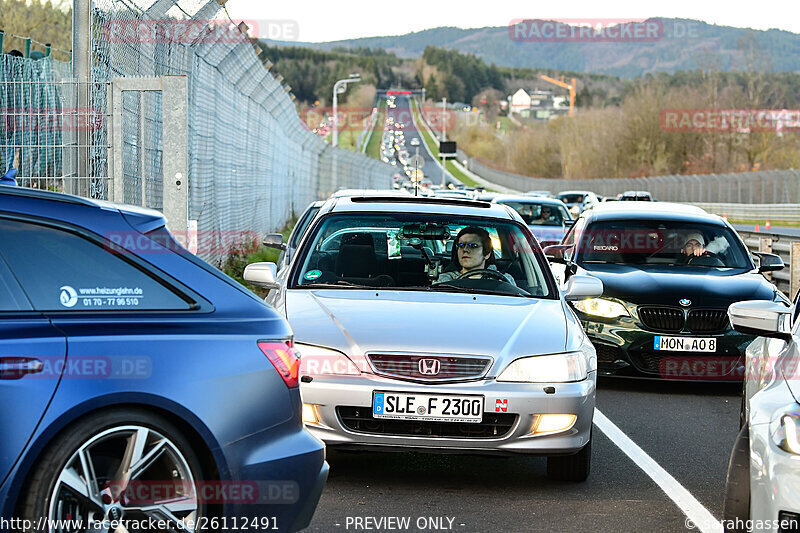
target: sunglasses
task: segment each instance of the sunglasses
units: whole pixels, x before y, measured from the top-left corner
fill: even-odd
[[[481,245],[480,243],[468,243],[460,242],[456,244],[457,248],[462,249],[467,249],[474,250],[482,246]]]

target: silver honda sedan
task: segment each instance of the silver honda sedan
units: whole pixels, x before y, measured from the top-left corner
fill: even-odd
[[[592,277],[574,275],[563,293],[559,290],[538,244],[519,215],[508,206],[468,200],[411,197],[342,197],[326,202],[302,240],[289,268],[277,274],[270,263],[249,264],[244,279],[272,289],[266,300],[287,317],[295,333],[295,348],[301,355],[300,373],[304,421],[310,430],[330,447],[431,452],[534,454],[548,456],[548,476],[581,482],[589,475],[596,380],[596,353],[567,301],[600,296],[603,283]]]

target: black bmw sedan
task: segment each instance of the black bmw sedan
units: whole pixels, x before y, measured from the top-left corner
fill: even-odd
[[[744,349],[755,337],[734,331],[728,322],[727,311],[729,305],[740,300],[764,300],[789,303],[786,297],[761,274],[783,268],[782,260],[774,254],[756,253],[751,255],[741,239],[725,220],[695,207],[669,203],[614,203],[598,205],[580,217],[560,245],[546,248],[556,275],[564,281],[574,274],[588,274],[601,279],[605,288],[603,297],[574,302],[574,307],[597,351],[599,373],[608,375],[706,381],[741,381],[744,371]]]

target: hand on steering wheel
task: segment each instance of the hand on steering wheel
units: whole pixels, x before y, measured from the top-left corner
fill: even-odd
[[[491,277],[500,281],[507,282],[509,281],[503,274],[496,270],[490,269],[474,269],[460,275],[457,279],[467,279],[479,275],[482,277],[485,276]]]

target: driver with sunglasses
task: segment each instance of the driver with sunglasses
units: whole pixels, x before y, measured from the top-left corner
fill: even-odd
[[[465,227],[458,234],[455,240],[453,251],[453,258],[450,265],[439,275],[435,283],[442,283],[466,277],[498,279],[516,285],[512,275],[500,273],[495,265],[495,259],[490,235],[485,229],[477,227]]]

